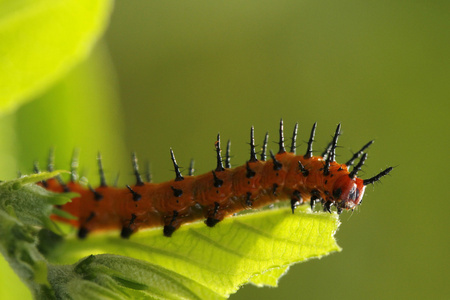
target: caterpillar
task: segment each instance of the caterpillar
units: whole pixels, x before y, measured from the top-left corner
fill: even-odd
[[[120,229],[122,238],[128,238],[140,228],[163,226],[163,234],[169,238],[183,223],[204,219],[207,226],[212,227],[225,218],[242,210],[259,208],[283,200],[290,201],[290,206],[293,214],[297,206],[309,202],[312,211],[317,203],[321,203],[324,211],[331,213],[333,206],[339,215],[343,210],[352,210],[361,204],[366,185],[375,183],[392,171],[392,166],[367,180],[356,177],[367,158],[365,151],[374,141],[367,143],[344,164],[340,164],[335,161],[337,143],[342,125],[338,125],[331,141],[321,156],[313,156],[313,145],[317,124],[313,125],[304,155],[296,155],[297,123],[294,128],[289,152],[285,147],[282,119],[279,128],[278,153],[269,152],[270,158],[267,157],[268,134],[267,132],[258,159],[254,138],[254,126],[250,131],[250,159],[244,164],[233,169],[230,164],[230,141],[228,141],[225,158],[222,158],[220,133],[215,143],[217,162],[215,169],[202,175],[193,175],[192,160],[188,176],[183,176],[175,158],[174,152],[170,148],[170,154],[175,173],[175,179],[161,183],[144,182],[140,173],[136,155],[132,153],[132,164],[137,183],[120,188],[108,186],[106,182],[100,153],[98,159],[100,184],[97,188],[81,185],[77,180],[76,161],[73,161],[70,179],[66,184],[59,176],[40,183],[44,188],[54,192],[75,192],[81,196],[58,208],[75,216],[77,220],[71,220],[55,217],[61,221],[68,222],[78,227],[78,238],[85,238],[92,231],[111,229]],[[53,162],[49,158],[48,170],[53,171]],[[359,157],[359,162],[352,166]]]

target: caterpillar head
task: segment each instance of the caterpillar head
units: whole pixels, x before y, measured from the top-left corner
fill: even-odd
[[[348,209],[352,209],[361,203],[365,190],[365,186],[362,179],[358,178],[351,179],[347,176],[343,176],[336,181],[333,187],[333,196],[335,197],[335,201],[340,204],[341,207]]]
[[[360,168],[360,164],[347,176],[342,176],[336,180],[333,186],[333,195],[337,202],[340,207],[348,209],[352,209],[361,204],[365,189],[366,185],[379,181],[382,177],[387,175],[394,168],[390,167],[371,178],[367,179],[361,179],[356,177],[356,173]],[[366,160],[365,159],[366,155],[364,155],[362,161]]]

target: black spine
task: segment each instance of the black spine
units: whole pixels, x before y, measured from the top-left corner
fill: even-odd
[[[360,161],[358,163],[353,169],[350,173],[349,176],[351,179],[354,179],[359,171],[360,171],[362,166],[363,166],[365,161],[367,158],[367,153],[365,153],[362,157]]]
[[[296,144],[298,129],[298,123],[296,123],[294,127],[291,143],[291,145],[290,152],[294,154],[296,154]]]
[[[322,153],[321,156],[322,156],[324,160],[326,160],[328,156],[332,146],[332,142],[329,142],[329,143]]]
[[[73,150],[71,164],[70,181],[72,182],[76,182],[78,179],[78,169],[79,165],[78,161],[79,155],[79,149],[76,148]]]
[[[39,163],[38,161],[34,161],[33,166],[33,171],[35,174],[39,174],[41,172],[39,167]]]
[[[284,132],[283,125],[283,121],[281,118],[280,122],[279,133],[279,149],[278,154],[281,154],[286,152],[284,144]]]
[[[316,128],[317,126],[317,122],[315,122],[312,128],[310,136],[308,143],[308,145],[306,153],[303,157],[307,159],[310,158],[313,156],[313,145],[315,134]]]
[[[150,168],[150,163],[147,161],[145,165],[146,165],[145,173],[145,177],[147,182],[150,183],[152,182],[152,176]]]
[[[250,135],[250,158],[249,162],[254,162],[258,161],[256,155],[255,147],[254,134],[254,128],[252,125]]]
[[[191,159],[189,167],[188,175],[191,176],[193,176],[195,171],[194,164],[195,163],[194,159]]]
[[[226,151],[225,168],[231,168],[231,158],[230,154],[231,148],[231,141],[229,140],[228,139]]]
[[[119,179],[120,177],[120,172],[117,172],[117,174],[114,181],[113,186],[116,187],[118,186]]]
[[[105,178],[104,169],[103,171],[102,157],[100,152],[99,151],[97,158],[98,164],[98,168],[100,180],[100,185],[101,187],[105,187],[107,186]]]
[[[41,172],[39,167],[39,163],[38,161],[34,161],[33,167],[34,173],[39,174]],[[44,187],[47,187],[47,182],[44,180],[41,181]]]
[[[364,180],[363,183],[365,185],[371,184],[378,181],[383,177],[390,173],[391,172],[393,168],[391,167],[389,167],[375,176],[369,179]]]
[[[47,171],[50,172],[54,171],[54,160],[55,158],[54,153],[54,149],[52,146],[49,150],[48,162],[47,167]]]
[[[132,159],[132,165],[134,174],[136,178],[136,184],[137,186],[141,186],[145,184],[144,183],[141,176],[139,172],[138,160],[135,152],[134,151],[131,155]]]
[[[266,132],[262,148],[261,155],[261,161],[266,161],[266,153],[268,142],[269,134],[270,133]]]
[[[178,166],[172,149],[170,147],[170,151],[171,157],[176,175],[175,181],[180,181],[184,180],[184,177],[182,176]]]
[[[359,151],[354,154],[350,160],[345,163],[346,166],[349,167],[353,165],[355,160],[360,157],[367,148],[374,143],[374,139],[363,146]]]
[[[329,169],[331,162],[335,161],[335,152],[337,145],[338,138],[340,134],[341,123],[340,125],[339,123],[336,129],[335,134],[332,141],[330,150],[329,150],[325,163],[324,171],[323,173],[326,177],[329,173]]]
[[[217,160],[217,165],[215,171],[218,172],[224,171],[224,169],[221,155],[220,140],[220,134],[217,135],[217,140],[215,144]]]
[[[335,134],[332,141],[332,146],[330,150],[329,155],[327,159],[331,162],[335,161],[335,153],[339,136],[340,134],[341,124],[339,123],[336,129]]]

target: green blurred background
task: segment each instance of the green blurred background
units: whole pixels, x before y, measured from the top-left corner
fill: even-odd
[[[117,1],[104,42],[97,46],[91,57],[40,97],[2,120],[2,124],[15,124],[15,130],[2,133],[16,142],[1,146],[14,149],[18,159],[2,158],[3,177],[12,177],[17,169],[28,174],[34,159],[39,159],[44,165],[49,146],[55,146],[58,167],[68,168],[73,146],[81,147],[81,165],[92,182],[96,182],[95,153],[102,150],[108,178],[114,178],[119,170],[122,184],[132,181],[129,153],[136,150],[141,161],[149,159],[156,183],[173,178],[169,147],[174,149],[179,164],[187,169],[190,158],[195,158],[197,173],[208,172],[215,164],[214,143],[217,132],[225,139],[231,138],[234,166],[247,160],[249,127],[253,125],[260,145],[267,130],[276,141],[279,118],[284,118],[286,131],[290,133],[295,122],[299,122],[300,151],[304,151],[311,125],[318,121],[316,149],[320,152],[330,139],[337,123],[342,122],[343,130],[336,160],[344,162],[367,141],[375,139],[361,176],[369,177],[388,166],[396,167],[389,177],[367,189],[363,206],[354,213],[343,213],[337,238],[343,252],[292,267],[276,289],[246,286],[230,299],[358,299],[362,297],[374,299],[409,298],[443,299],[450,296],[449,277],[450,222],[444,200],[448,165],[444,152],[449,150],[450,50],[450,2],[446,1],[194,1],[174,2],[152,1]]]

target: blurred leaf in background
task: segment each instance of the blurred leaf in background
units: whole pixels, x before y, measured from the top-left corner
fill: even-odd
[[[105,156],[125,155],[120,142],[121,130],[121,118],[116,114],[119,109],[114,87],[114,82],[106,52],[99,48],[96,55],[70,73],[72,68],[87,57],[106,27],[112,8],[112,0],[70,0],[66,1],[50,0],[2,0],[0,4],[0,110],[3,115],[1,119],[0,172],[2,179],[13,178],[19,169],[29,173],[33,160],[41,159],[45,165],[49,147],[55,146],[59,166],[68,168],[71,153],[75,146],[83,147],[84,153],[95,153],[99,150],[105,150]],[[30,296],[28,289],[24,286],[1,257],[0,290],[0,299],[23,299]],[[14,113],[10,113],[22,104],[37,98],[35,106]],[[83,164],[88,168],[95,166],[95,154],[92,154],[92,163]],[[114,134],[104,134],[112,130]],[[55,83],[57,84],[46,92]]]
[[[112,0],[69,0],[65,1],[53,0],[2,0],[0,4],[0,87],[2,92],[0,96],[0,107],[2,111],[14,109],[22,102],[30,100],[40,92],[42,92],[71,69],[74,65],[87,56],[100,34],[104,31],[106,23],[112,8]]]

